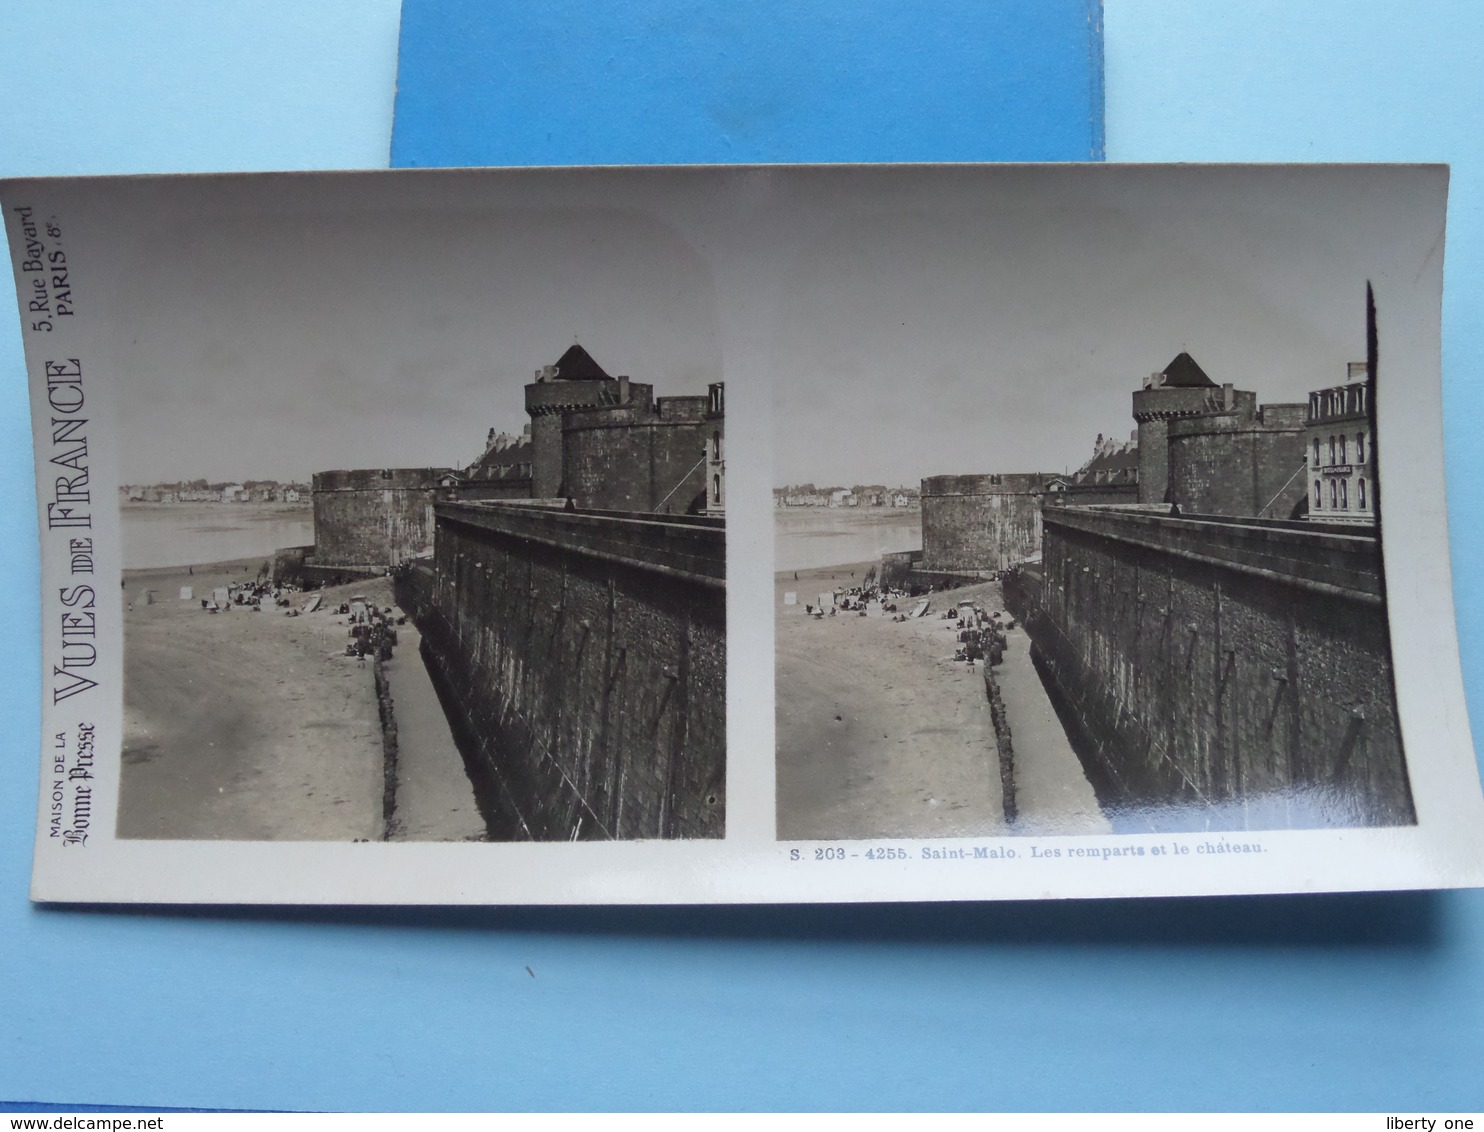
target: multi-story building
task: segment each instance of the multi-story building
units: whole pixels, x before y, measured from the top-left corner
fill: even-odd
[[[1374,453],[1368,366],[1362,362],[1351,362],[1345,384],[1310,392],[1305,430],[1309,477],[1309,520],[1319,522],[1361,524],[1376,523]]]
[[[725,460],[723,426],[725,408],[723,383],[711,383],[708,388],[708,417],[714,424],[708,450],[707,477],[707,496],[706,513],[715,515],[725,514]]]
[[[1047,484],[1047,501],[1062,504],[1114,504],[1139,502],[1139,475],[1140,457],[1137,430],[1125,444],[1110,437],[1097,436],[1093,457],[1068,476],[1054,478]]]

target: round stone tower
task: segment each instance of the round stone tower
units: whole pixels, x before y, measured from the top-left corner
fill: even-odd
[[[525,386],[525,407],[531,418],[532,466],[532,497],[553,498],[562,494],[563,458],[563,414],[572,411],[621,404],[627,400],[627,378],[614,378],[604,372],[582,346],[573,344],[554,365],[549,365],[536,372],[535,381]]]
[[[1256,394],[1233,390],[1232,385],[1217,386],[1187,352],[1181,352],[1164,370],[1145,379],[1144,388],[1133,393],[1133,415],[1138,425],[1138,502],[1155,504],[1171,502],[1168,497],[1169,477],[1168,432],[1169,421],[1213,412],[1232,411],[1242,407],[1255,412]],[[1240,406],[1244,398],[1250,405]]]

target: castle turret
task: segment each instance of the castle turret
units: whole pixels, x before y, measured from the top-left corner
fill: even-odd
[[[536,371],[534,382],[525,387],[526,412],[531,416],[532,464],[532,496],[538,498],[552,498],[562,494],[563,452],[562,430],[564,412],[621,404],[629,395],[628,378],[614,378],[603,371],[582,346],[574,343],[556,363]]]
[[[1143,503],[1167,503],[1169,478],[1168,429],[1170,421],[1215,412],[1256,411],[1256,393],[1235,390],[1231,384],[1217,386],[1187,352],[1181,352],[1164,370],[1145,379],[1143,390],[1133,393],[1133,415],[1138,424],[1138,502]]]

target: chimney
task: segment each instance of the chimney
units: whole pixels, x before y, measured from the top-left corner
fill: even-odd
[[[619,404],[626,404],[629,402],[630,390],[630,382],[628,376],[619,376],[617,379],[619,387],[618,394]]]
[[[1233,411],[1235,404],[1234,387],[1232,383],[1224,383],[1222,387],[1222,406],[1224,411]]]

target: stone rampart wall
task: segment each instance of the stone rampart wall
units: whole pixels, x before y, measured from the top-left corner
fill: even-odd
[[[460,484],[457,490],[457,498],[461,501],[514,500],[531,499],[533,483],[531,477],[512,477],[501,479],[471,479]]]
[[[1150,829],[1172,820],[1183,828],[1262,828],[1405,824],[1415,821],[1396,712],[1392,665],[1377,542],[1367,535],[1081,508],[1054,508],[1046,514],[1043,571],[1007,588],[1007,603],[1026,615],[1038,665],[1075,727],[1085,764],[1105,806],[1147,814]]]
[[[415,469],[371,469],[314,473],[312,487],[315,545],[312,563],[324,567],[356,567],[368,570],[385,570],[413,556],[433,544],[432,507],[438,476],[447,469],[419,468]]]
[[[1098,505],[1134,503],[1140,502],[1138,483],[1104,484],[1089,483],[1068,486],[1063,492],[1047,494],[1045,502],[1049,505]]]
[[[721,429],[720,422],[709,422],[703,414],[686,410],[705,407],[705,398],[665,398],[659,404],[675,411],[658,413],[648,407],[580,412],[567,415],[563,432],[563,480],[567,493],[579,507],[676,514],[705,509],[706,456],[713,429]]]
[[[1016,474],[1010,475],[939,476],[923,479],[921,491],[923,554],[917,568],[926,571],[985,573],[1000,570],[1035,554],[1041,546],[1041,498],[1050,475]]]
[[[1275,411],[1270,421],[1219,414],[1170,421],[1168,426],[1169,498],[1184,510],[1205,514],[1289,519],[1307,496],[1302,420],[1288,421]],[[1288,407],[1268,405],[1265,410]]]
[[[467,759],[481,771],[491,830],[500,839],[560,840],[721,837],[725,829],[725,533],[721,524],[573,512],[523,505],[450,503],[437,505],[437,546],[429,599],[415,599],[426,659]]]
[[[898,588],[905,587],[909,582],[911,572],[922,556],[922,550],[890,552],[882,554],[879,576],[880,586]]]
[[[562,494],[564,467],[563,421],[568,414],[604,406],[616,406],[622,403],[635,409],[647,409],[652,401],[652,385],[614,380],[562,381],[531,383],[525,386],[525,406],[532,419],[532,495],[538,498],[553,498]]]
[[[1256,395],[1253,391],[1208,387],[1162,387],[1134,391],[1132,402],[1133,415],[1138,424],[1138,447],[1139,467],[1138,502],[1155,504],[1169,501],[1169,461],[1167,439],[1170,422],[1193,415],[1227,411],[1246,419],[1255,418],[1257,411]]]

